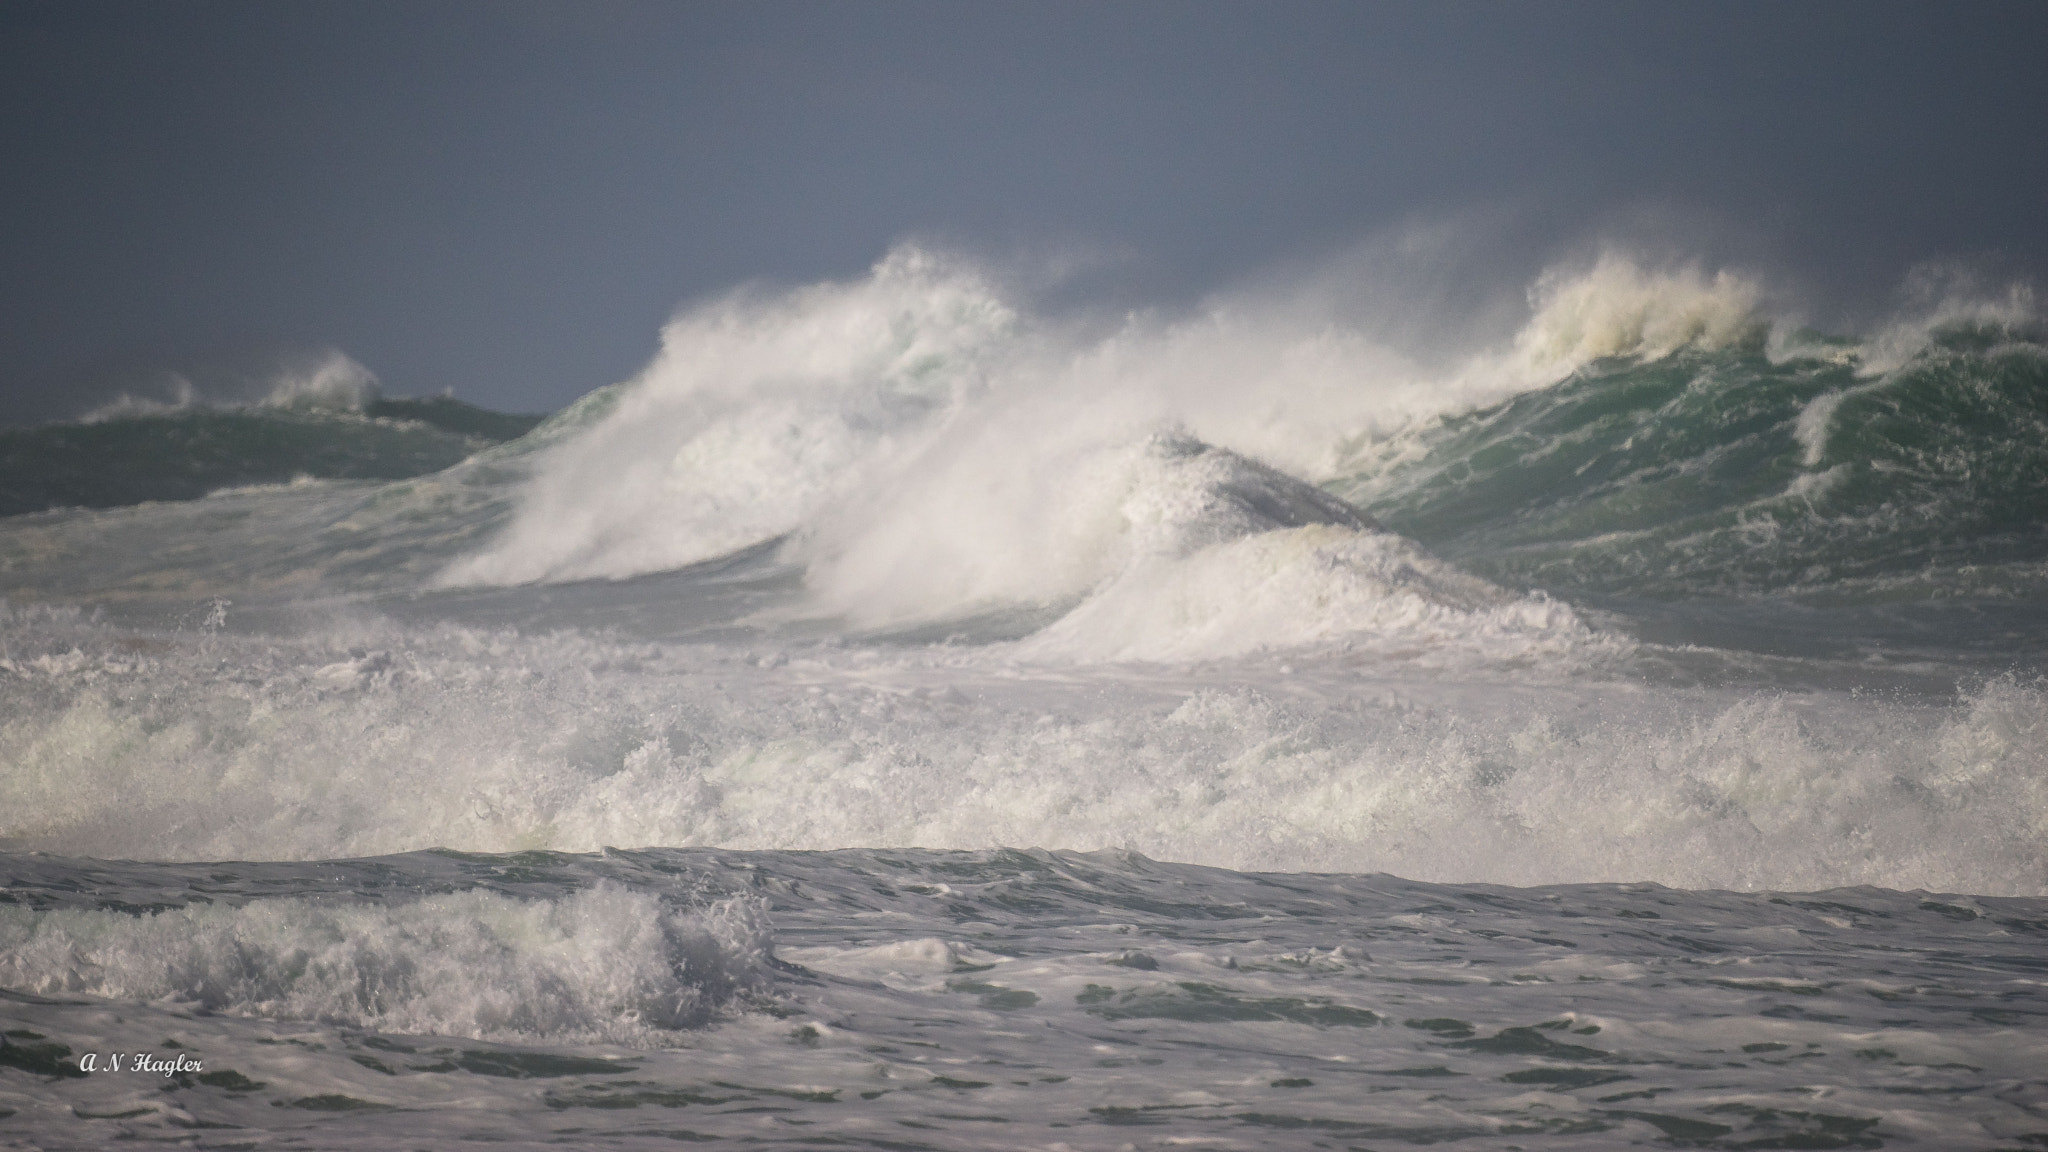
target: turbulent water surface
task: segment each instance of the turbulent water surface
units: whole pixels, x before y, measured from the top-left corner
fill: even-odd
[[[527,431],[445,404],[364,400],[110,409],[82,424],[12,433],[9,482],[39,509],[0,519],[0,1140],[41,1148],[169,1138],[205,1147],[743,1143],[813,1148],[2048,1146],[2048,354],[2029,298],[1954,302],[1845,339],[1774,321],[1745,281],[1607,261],[1539,283],[1526,327],[1498,345],[1417,360],[1363,329],[1244,302],[1105,325],[1039,318],[973,268],[906,248],[859,281],[738,294],[679,313],[648,369]],[[149,446],[105,499],[38,467],[101,443]],[[340,462],[271,476],[285,458]]]

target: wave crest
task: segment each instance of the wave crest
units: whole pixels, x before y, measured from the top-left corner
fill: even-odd
[[[1012,326],[1014,315],[982,277],[965,267],[907,247],[894,252],[858,282],[820,284],[778,296],[742,292],[680,314],[665,327],[658,357],[588,428],[552,447],[509,529],[491,547],[445,571],[442,584],[505,584],[632,576],[702,561],[792,531],[819,507],[918,442],[930,427],[980,386],[979,355]]]
[[[80,417],[78,423],[87,424],[166,416],[204,408],[261,408],[300,412],[363,413],[383,395],[377,378],[368,368],[338,350],[330,349],[284,367],[267,381],[267,387],[257,399],[210,396],[183,374],[170,377],[168,397],[154,397],[126,392]]]
[[[1574,275],[1555,270],[1545,273],[1531,290],[1532,318],[1514,339],[1515,353],[1531,376],[1553,380],[1593,361],[1617,356],[1656,361],[1686,348],[1714,350],[1760,334],[1764,325],[1759,315],[1760,289],[1754,282],[1725,269],[1708,276],[1695,265],[1661,271],[1648,271],[1626,256],[1608,252],[1590,270]]]

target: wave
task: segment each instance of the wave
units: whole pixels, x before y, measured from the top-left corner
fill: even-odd
[[[168,378],[168,396],[126,392],[80,417],[77,423],[88,424],[179,414],[201,408],[220,409],[262,408],[291,411],[362,412],[382,397],[378,379],[366,367],[340,351],[330,349],[288,364],[256,388],[257,396],[208,396],[189,378],[179,373]]]
[[[2048,353],[2035,326],[1981,315],[1927,327],[1910,354],[1901,353],[1895,331],[1866,344],[1813,337],[1685,351],[1655,360],[1619,358],[1590,363],[1554,386],[1358,445],[1328,488],[1481,575],[1516,586],[1652,597],[1776,593],[1840,600],[2036,594],[2048,552]]]
[[[763,549],[800,576],[804,598],[755,622],[826,621],[860,631],[947,636],[950,622],[1003,619],[1006,637],[1095,603],[1157,606],[1146,626],[1126,609],[1093,608],[1089,642],[1077,621],[1030,651],[1073,659],[1173,659],[1361,637],[1394,621],[1465,612],[1473,643],[1554,621],[1537,647],[1569,647],[1585,625],[1560,605],[1535,598],[1785,594],[1839,600],[2028,595],[2048,585],[2043,344],[2030,295],[1948,296],[1864,339],[1825,337],[1773,317],[1756,282],[1724,270],[1651,266],[1616,253],[1539,277],[1514,335],[1452,356],[1403,347],[1362,319],[1245,296],[1213,299],[1183,316],[1043,317],[974,263],[906,246],[849,282],[741,291],[678,313],[648,369],[533,426],[484,428],[479,410],[368,398],[361,373],[335,361],[255,404],[0,434],[15,508],[169,499],[315,476],[419,478],[351,498],[277,495],[237,505],[261,529],[183,515],[180,531],[226,534],[183,584],[139,569],[111,584],[100,568],[135,568],[102,540],[166,532],[167,515],[45,522],[11,565],[66,586],[142,597],[231,595],[237,579],[263,586],[473,589],[636,579]],[[1304,527],[1375,525],[1412,541],[1333,541]],[[1335,608],[1281,623],[1255,607],[1266,595]],[[1487,610],[1455,587],[1470,576],[1493,585]],[[58,572],[54,557],[91,555],[96,566]],[[1427,579],[1385,577],[1394,556]]]
[[[1069,663],[1211,661],[1264,650],[1342,643],[1384,651],[1429,652],[1431,661],[1497,662],[1525,659],[1539,650],[1562,662],[1624,647],[1592,633],[1569,608],[1542,597],[1517,598],[1429,556],[1330,493],[1264,464],[1173,430],[1132,442],[1103,441],[1084,432],[1051,454],[1043,443],[1028,445],[1018,471],[992,478],[986,470],[999,445],[977,446],[907,478],[866,509],[847,509],[786,551],[805,563],[810,598],[798,611],[834,613],[867,630],[969,618],[1029,606],[1058,618],[1012,650],[1020,659]]]
[[[243,489],[198,502],[15,517],[0,523],[0,591],[107,611],[0,611],[0,847],[159,859],[341,859],[439,847],[488,852],[658,844],[806,850],[858,846],[1118,848],[1242,869],[1395,872],[1424,879],[1513,883],[1646,880],[1687,887],[1814,889],[1864,883],[1986,893],[2048,893],[2043,684],[2012,674],[2040,622],[2012,603],[1816,611],[1810,601],[2029,596],[2048,589],[2048,354],[2026,297],[1946,304],[1860,340],[1788,328],[1742,277],[1608,259],[1539,280],[1518,336],[1433,357],[1312,311],[1235,298],[1177,316],[1039,317],[984,269],[909,248],[849,282],[739,293],[678,314],[648,370],[437,473],[386,483]],[[518,923],[540,951],[462,930],[455,951],[516,981],[567,981],[564,1006],[523,1024],[484,1016],[457,982],[365,1006],[341,992],[368,967],[218,1000],[223,1010],[312,1012],[369,1026],[623,1037],[694,983],[661,984],[662,942],[573,929],[598,913],[562,898],[547,907],[490,903],[369,912],[352,931],[393,942],[373,963],[418,967],[437,924]],[[363,411],[205,408],[73,427],[103,435],[240,420],[338,437],[396,427]],[[310,905],[192,914],[173,935],[313,953],[328,913]],[[198,997],[230,962],[226,942],[170,976],[77,962],[79,987]],[[639,980],[582,956],[612,948]]]
[[[398,904],[351,904],[311,898],[261,898],[236,906],[201,903],[135,915],[120,911],[0,909],[0,986],[40,994],[82,993],[109,999],[172,1002],[184,1007],[239,1016],[326,1023],[385,1032],[505,1040],[546,1039],[651,1046],[672,1043],[674,1030],[702,1026],[735,995],[765,982],[770,933],[759,904],[737,897],[692,910],[668,905],[652,894],[604,883],[557,899],[524,900],[482,891],[433,895]]]
[[[654,363],[533,460],[538,471],[502,536],[441,573],[444,587],[626,578],[698,563],[772,540],[805,575],[809,612],[873,631],[978,617],[1076,618],[1029,650],[1078,658],[1179,659],[1361,634],[1457,604],[1450,575],[1403,581],[1398,596],[1376,575],[1392,544],[1226,544],[1365,513],[1471,573],[1511,589],[1648,597],[1777,592],[1845,598],[2021,594],[2037,586],[2048,554],[2043,357],[2024,292],[1975,303],[1950,298],[1863,341],[1829,339],[1770,318],[1757,284],[1726,270],[1654,269],[1612,252],[1577,270],[1547,272],[1529,292],[1529,319],[1510,342],[1435,371],[1360,328],[1224,300],[1182,319],[1135,315],[1103,328],[1033,316],[974,265],[905,247],[858,281],[731,297],[678,314]],[[1313,484],[1355,508],[1308,518],[1250,516],[1215,469],[1233,469],[1299,505]],[[1524,623],[1553,618],[1548,644],[1584,628],[1556,605],[1520,602],[1509,614]],[[1285,622],[1255,607],[1268,594],[1315,606]],[[1466,630],[1473,638],[1521,629],[1492,616]]]
[[[15,612],[0,639],[9,654],[0,674],[0,836],[14,848],[143,859],[340,859],[442,846],[488,852],[654,844],[788,850],[862,846],[1118,848],[1241,869],[1392,872],[1416,878],[1523,884],[1631,879],[1681,886],[1807,890],[1853,884],[2010,894],[2048,893],[2047,696],[2041,684],[2001,678],[1932,703],[1844,693],[1752,694],[1529,675],[1412,676],[1431,656],[1390,644],[1440,625],[1426,611],[1389,629],[1387,645],[1287,672],[1273,656],[1220,679],[1071,673],[1023,677],[998,648],[679,647],[586,636],[384,624],[320,630],[292,640],[204,632],[137,635],[80,618]],[[1524,621],[1482,596],[1466,612],[1539,637],[1556,622]],[[1314,526],[1246,538],[1242,545],[1345,530]],[[1077,627],[1041,642],[1087,642]]]
[[[1759,312],[1762,292],[1754,282],[1726,269],[1709,276],[1695,266],[1650,271],[1622,253],[1606,252],[1588,269],[1574,273],[1557,268],[1544,273],[1530,292],[1533,316],[1514,338],[1513,354],[1525,376],[1547,381],[1565,376],[1595,361],[1623,357],[1646,361],[1660,360],[1683,350],[1715,350],[1750,340],[1769,326]]]
[[[232,489],[318,480],[393,480],[442,472],[489,446],[523,438],[542,418],[493,412],[449,398],[385,399],[366,369],[336,352],[302,370],[286,372],[254,403],[205,401],[186,380],[169,402],[125,396],[75,422],[0,430],[0,517],[67,507],[108,508],[151,502],[191,500]]]
[[[1392,544],[1224,547],[1231,541],[1323,523],[1366,531],[1365,517],[1314,486],[1343,461],[1345,435],[1400,427],[1538,386],[1596,356],[1721,346],[1754,328],[1754,290],[1733,276],[1647,272],[1618,257],[1538,285],[1534,318],[1512,348],[1435,377],[1366,332],[1222,301],[1182,321],[1135,315],[1104,330],[1031,316],[973,265],[905,247],[860,280],[777,293],[745,292],[682,312],[664,331],[662,352],[643,374],[594,405],[577,430],[534,456],[536,471],[508,528],[487,548],[448,567],[437,582],[448,587],[625,578],[688,566],[774,540],[807,577],[808,611],[872,631],[1005,612],[1042,612],[1144,598],[1138,587],[1172,587],[1206,641],[1126,633],[1077,644],[1078,622],[1030,650],[1123,659],[1220,656],[1268,645],[1325,639],[1470,600],[1447,569],[1423,581],[1411,547],[1397,596],[1383,574]],[[1193,602],[1231,583],[1345,608],[1293,627],[1225,623]],[[1584,631],[1561,605],[1522,605],[1517,618]],[[1258,573],[1292,555],[1300,570],[1275,584]],[[1104,606],[1079,617],[1121,615]]]
[[[1424,668],[1546,665],[1579,671],[1630,651],[1627,641],[1594,632],[1570,607],[1541,595],[1517,597],[1429,556],[1413,543],[1388,533],[1320,525],[1250,534],[1181,557],[1143,557],[1091,592],[1080,604],[1015,648],[1026,659],[1084,663],[1145,661],[1172,663],[1221,659],[1259,652],[1341,644],[1346,653],[1404,659]]]
[[[491,548],[448,569],[444,584],[504,584],[639,575],[717,557],[796,529],[827,502],[886,466],[980,387],[979,354],[1009,327],[1013,315],[979,276],[907,249],[882,262],[867,280],[853,285],[820,285],[775,297],[744,292],[681,315],[665,328],[661,354],[631,386],[616,393],[579,433],[556,444],[525,494],[518,518]]]

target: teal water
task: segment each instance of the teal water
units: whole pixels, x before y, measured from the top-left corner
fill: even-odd
[[[132,415],[92,422],[0,429],[0,517],[68,507],[103,508],[148,502],[190,500],[233,487],[289,483],[296,479],[391,480],[440,472],[488,446],[522,437],[542,418],[498,413],[446,398],[370,400],[361,410],[335,411],[266,407],[218,409],[199,407],[173,413]]]
[[[1354,446],[1350,463],[1326,486],[1372,511],[1390,527],[1491,579],[1558,592],[1651,598],[1775,595],[1817,605],[1963,597],[2040,598],[2048,552],[2048,348],[2019,334],[1992,327],[1946,330],[1891,373],[1870,377],[1824,342],[1774,358],[1759,340],[1728,349],[1683,352],[1656,362],[1596,361],[1556,385],[1382,441]]]

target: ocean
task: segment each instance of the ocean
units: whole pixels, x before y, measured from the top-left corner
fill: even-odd
[[[1537,281],[1516,328],[1426,353],[1387,330],[1276,296],[1086,318],[1051,314],[973,263],[906,246],[852,281],[744,289],[679,311],[646,370],[537,423],[445,401],[385,401],[340,357],[250,403],[123,401],[82,421],[0,434],[0,1146],[58,1150],[140,1139],[202,1148],[731,1147],[925,1149],[2048,1148],[2048,341],[2030,295],[1948,296],[1848,335],[1805,328],[1747,279],[1608,257]]]

